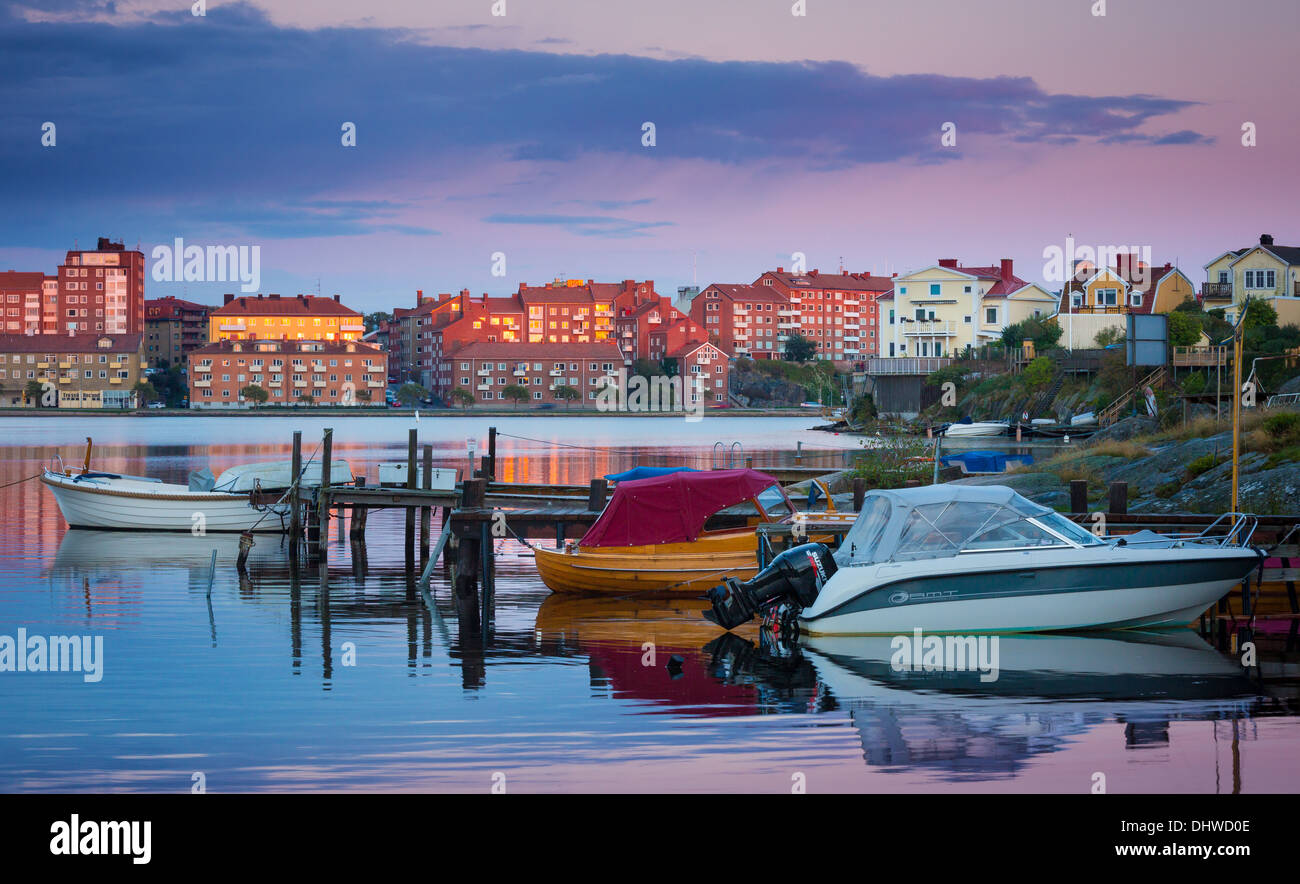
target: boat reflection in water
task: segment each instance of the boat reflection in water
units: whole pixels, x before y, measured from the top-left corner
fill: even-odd
[[[815,669],[817,682],[828,696],[826,703],[845,711],[858,731],[866,764],[888,768],[929,769],[946,779],[994,779],[1014,774],[1036,755],[1058,751],[1092,728],[1113,721],[1124,724],[1127,749],[1168,744],[1170,722],[1247,718],[1255,703],[1255,689],[1240,668],[1188,630],[999,636],[996,679],[983,681],[981,671],[916,671],[894,667],[892,637],[809,637],[782,652],[801,656]],[[749,660],[759,651],[749,642],[732,638],[734,660]],[[759,671],[750,663],[747,675]]]

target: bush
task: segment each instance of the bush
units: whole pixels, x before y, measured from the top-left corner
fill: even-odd
[[[903,487],[907,480],[915,479],[927,484],[933,477],[934,466],[929,445],[920,438],[908,436],[884,436],[862,441],[867,450],[855,459],[852,475],[865,479],[869,489],[883,489]]]
[[[1189,395],[1198,395],[1204,391],[1207,383],[1205,373],[1198,371],[1188,375],[1183,381],[1182,386],[1183,393]]]
[[[1300,443],[1300,413],[1294,412],[1281,412],[1265,418],[1262,424],[1262,428],[1269,441],[1271,450],[1278,450],[1295,445]]]
[[[1189,479],[1194,478],[1214,468],[1219,462],[1216,453],[1209,453],[1193,460],[1187,465],[1186,470]]]

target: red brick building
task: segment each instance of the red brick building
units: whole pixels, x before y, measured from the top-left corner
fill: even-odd
[[[649,360],[661,361],[688,344],[704,342],[709,338],[703,326],[697,323],[690,316],[671,324],[666,324],[649,332],[648,348]]]
[[[452,389],[465,389],[474,395],[477,404],[514,405],[505,396],[505,388],[511,385],[521,386],[529,391],[529,403],[556,402],[555,391],[563,385],[580,391],[581,398],[577,405],[591,407],[601,386],[616,377],[625,364],[622,353],[612,341],[596,343],[535,343],[475,342],[467,344],[439,361],[437,389],[446,400]]]
[[[765,272],[755,282],[755,286],[768,286],[788,299],[789,307],[783,312],[787,321],[778,325],[781,333],[787,335],[797,330],[816,344],[819,358],[843,362],[853,362],[878,354],[881,335],[878,299],[892,291],[894,279],[863,273],[822,274],[816,269],[803,273],[790,273],[779,267],[774,271]]]
[[[617,306],[618,314],[615,319],[615,326],[617,342],[626,360],[650,359],[650,340],[652,333],[687,319],[686,315],[672,306],[671,299],[657,295],[652,298],[641,300],[630,306]]]
[[[190,404],[191,409],[230,408],[247,408],[254,404],[243,399],[240,391],[249,386],[259,386],[268,393],[267,405],[309,404],[343,406],[349,405],[382,404],[387,383],[387,353],[358,341],[264,340],[225,340],[211,343],[190,353],[188,373]]]
[[[692,300],[690,317],[704,329],[710,339],[736,356],[757,359],[780,359],[784,339],[791,327],[792,319],[789,299],[771,286],[736,284],[711,284]]]
[[[145,300],[145,342],[146,356],[153,365],[164,363],[186,366],[188,353],[208,343],[208,317],[212,307],[169,296],[162,298]]]
[[[704,406],[726,403],[729,397],[729,356],[720,346],[707,342],[690,342],[669,353],[668,357],[677,361],[679,376],[683,378],[683,392],[687,406],[698,404],[702,395]],[[686,386],[686,379],[694,379],[697,386]]]
[[[48,317],[43,313],[41,334],[143,334],[145,318],[145,257],[139,250],[126,250],[122,244],[100,236],[95,250],[70,250],[56,272],[56,316]]]
[[[47,326],[53,334],[57,329],[57,277],[47,277],[42,272],[0,271],[0,334],[41,334]],[[45,296],[48,288],[50,297]]]

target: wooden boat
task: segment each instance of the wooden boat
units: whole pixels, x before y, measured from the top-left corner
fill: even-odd
[[[795,509],[777,479],[757,471],[744,469],[676,473],[619,483],[607,508],[580,541],[557,551],[538,547],[534,554],[541,579],[553,592],[637,595],[664,594],[698,596],[730,575],[744,580],[758,573],[756,527],[763,522],[794,520]]]

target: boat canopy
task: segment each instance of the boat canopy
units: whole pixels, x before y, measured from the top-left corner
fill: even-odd
[[[604,475],[605,480],[612,482],[620,482],[631,481],[671,474],[678,472],[696,472],[693,468],[681,466],[673,467],[660,467],[638,466],[622,472]]]
[[[693,541],[698,538],[707,520],[720,511],[755,497],[765,490],[780,483],[772,476],[750,469],[677,472],[656,477],[619,482],[606,509],[578,543],[584,547],[635,546]]]
[[[211,489],[216,492],[237,493],[252,491],[256,482],[264,490],[288,489],[293,483],[293,473],[291,461],[246,464],[231,467],[222,472],[216,479]],[[302,487],[319,487],[321,483],[322,462],[314,459],[304,464],[302,471]],[[355,481],[348,461],[334,459],[331,463],[331,484],[346,484]]]
[[[860,514],[834,555],[839,566],[950,557],[966,552],[1001,550],[1063,545],[1062,536],[1079,545],[1101,543],[1093,535],[1046,507],[1026,499],[1007,486],[942,484],[905,489],[871,491],[865,498]]]

